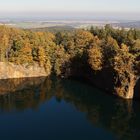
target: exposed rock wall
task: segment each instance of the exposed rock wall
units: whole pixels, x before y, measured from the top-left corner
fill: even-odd
[[[16,65],[12,63],[6,62],[0,62],[0,79],[18,78],[33,77],[38,77],[47,76],[51,74],[48,72],[47,73],[44,67],[41,67],[37,64],[32,65],[30,66]]]
[[[71,76],[74,77],[78,76],[82,78],[82,77],[86,79],[95,85],[100,88],[116,95],[122,98],[127,99],[140,98],[140,80],[135,75],[131,74],[127,77],[123,77],[123,80],[121,74],[120,76],[119,74],[117,80],[119,84],[116,85],[114,82],[114,75],[109,71],[102,71],[95,75],[92,73],[88,71],[89,72],[84,72],[80,69],[76,70],[70,69],[66,69],[62,76],[66,78],[71,77]],[[44,67],[41,67],[37,64],[32,65],[30,66],[16,65],[12,63],[0,62],[0,79],[20,78],[33,77],[45,77],[51,74],[51,71],[47,73]],[[126,81],[125,83],[121,83],[124,79]],[[2,81],[0,84],[2,85]],[[2,89],[1,90],[2,92]]]
[[[69,70],[65,69],[65,73],[63,73],[63,77],[67,78],[70,77],[78,77],[86,79],[88,81],[94,85],[99,88],[115,95],[122,98],[127,99],[140,98],[140,77],[139,79],[137,75],[131,74],[131,73],[126,76],[125,74],[121,75],[121,74],[116,76],[110,69],[105,69],[97,73],[96,74],[89,70],[86,72],[82,70],[84,69],[72,69],[72,68]]]

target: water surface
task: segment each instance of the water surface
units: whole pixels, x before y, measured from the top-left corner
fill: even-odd
[[[95,88],[90,85],[77,81],[73,80],[63,80],[52,77],[47,79],[43,78],[32,78],[20,79],[0,80],[0,139],[3,140],[106,140],[120,140],[118,139],[127,140],[131,140],[140,139],[140,101],[128,101],[116,98],[105,93]]]

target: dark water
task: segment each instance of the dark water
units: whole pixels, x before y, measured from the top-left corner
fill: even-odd
[[[118,139],[127,140],[131,140],[140,139],[140,101],[128,101],[122,100],[104,93],[91,86],[77,81],[71,80],[62,80],[52,77],[47,79],[43,78],[21,79],[5,80],[1,80],[0,83],[0,139],[3,140],[120,140]]]

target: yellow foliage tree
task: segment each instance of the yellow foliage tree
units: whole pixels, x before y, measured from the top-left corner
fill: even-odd
[[[93,46],[90,50],[89,48],[88,55],[89,57],[88,62],[93,70],[96,71],[98,71],[102,69],[103,57],[101,50],[101,48],[96,46],[94,48]]]

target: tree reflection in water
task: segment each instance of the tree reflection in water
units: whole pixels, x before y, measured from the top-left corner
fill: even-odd
[[[0,113],[4,112],[17,111],[22,111],[28,109],[37,109],[41,103],[46,102],[55,97],[57,102],[63,100],[73,105],[78,111],[86,113],[87,118],[93,125],[98,127],[102,127],[109,130],[117,135],[119,139],[140,139],[140,120],[139,122],[140,114],[140,105],[139,101],[125,100],[119,99],[115,97],[103,93],[97,89],[83,83],[72,80],[58,79],[54,77],[46,78],[28,78],[20,79],[0,80]]]

